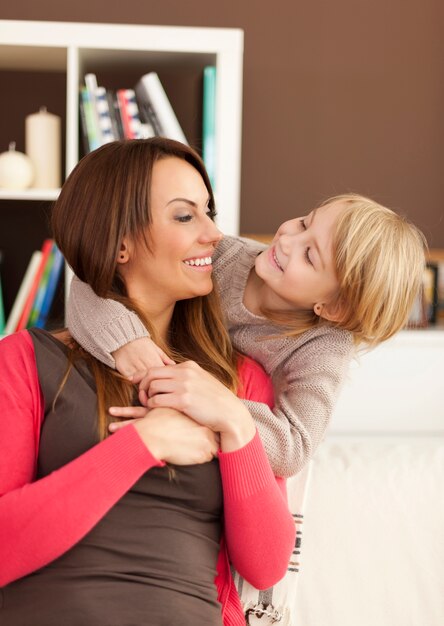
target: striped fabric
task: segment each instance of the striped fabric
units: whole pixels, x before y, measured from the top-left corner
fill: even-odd
[[[267,626],[277,624],[281,626],[294,626],[295,622],[294,616],[295,596],[300,565],[300,559],[302,539],[302,530],[304,519],[303,515],[311,468],[311,461],[303,469],[299,474],[287,480],[287,492],[289,505],[296,525],[296,537],[294,549],[286,574],[282,580],[272,588],[260,591],[254,588],[233,570],[233,578],[241,600],[246,619],[246,623],[250,626]]]

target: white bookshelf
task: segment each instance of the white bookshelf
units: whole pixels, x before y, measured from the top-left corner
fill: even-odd
[[[30,21],[0,20],[0,70],[35,72],[58,72],[66,75],[66,125],[64,129],[65,161],[65,176],[69,175],[79,158],[79,88],[86,72],[125,73],[130,67],[132,76],[140,76],[151,70],[172,70],[176,72],[190,68],[194,71],[207,65],[215,65],[217,69],[215,194],[218,212],[217,224],[225,234],[239,234],[242,94],[243,32],[238,29],[181,27]],[[42,201],[52,202],[57,198],[59,190],[12,190],[0,189],[0,201],[17,202],[18,212],[21,201]],[[67,272],[67,285],[71,278]]]
[[[66,72],[66,176],[72,169],[79,159],[79,131],[78,90],[86,72],[134,65],[143,75],[145,67],[178,67],[182,64],[214,64],[217,68],[216,135],[216,194],[218,209],[218,225],[226,234],[238,234],[239,224],[243,44],[243,32],[238,29],[177,27],[26,21],[0,20],[0,68],[11,70],[41,70]],[[42,192],[29,190],[24,198],[42,200]],[[23,199],[19,193],[6,193],[2,190],[0,199]]]

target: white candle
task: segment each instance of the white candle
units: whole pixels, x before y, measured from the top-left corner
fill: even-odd
[[[39,112],[26,117],[25,127],[26,145],[26,152],[32,161],[35,171],[35,175],[33,185],[34,188],[46,189],[59,188],[61,185],[61,120],[59,116],[49,113],[45,107],[41,107]]]

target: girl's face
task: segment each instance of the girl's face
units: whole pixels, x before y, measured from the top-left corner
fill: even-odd
[[[212,219],[213,215],[208,207],[209,194],[201,175],[193,166],[181,159],[174,157],[168,157],[157,161],[153,167],[150,198],[152,222],[149,227],[147,237],[150,247],[148,251],[143,241],[129,243],[129,260],[121,270],[126,283],[129,295],[141,303],[145,303],[150,311],[161,311],[175,304],[178,300],[191,298],[208,294],[213,289],[211,257],[216,246],[222,236]]]
[[[338,285],[333,256],[333,239],[338,218],[345,206],[343,202],[335,202],[314,210],[306,216],[285,222],[279,228],[270,246],[256,258],[255,271],[264,283],[264,301],[261,303],[271,310],[303,310],[312,309],[317,314],[332,320],[328,307],[338,292]]]

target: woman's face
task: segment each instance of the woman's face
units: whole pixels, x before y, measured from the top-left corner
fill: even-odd
[[[316,209],[304,217],[287,221],[280,226],[269,248],[258,256],[255,266],[257,275],[265,282],[265,305],[273,310],[303,310],[312,309],[319,315],[319,306],[331,302],[337,293],[338,285],[333,255],[333,239],[337,220],[345,206],[343,202],[335,202]]]
[[[168,157],[157,161],[153,167],[150,199],[152,220],[147,233],[150,251],[142,240],[137,242],[130,248],[130,259],[126,269],[122,268],[129,295],[142,303],[146,302],[151,310],[161,310],[174,304],[178,300],[191,298],[208,294],[213,289],[212,276],[212,254],[222,236],[212,219],[213,215],[208,207],[209,194],[201,175],[193,166],[181,159],[174,157]]]

